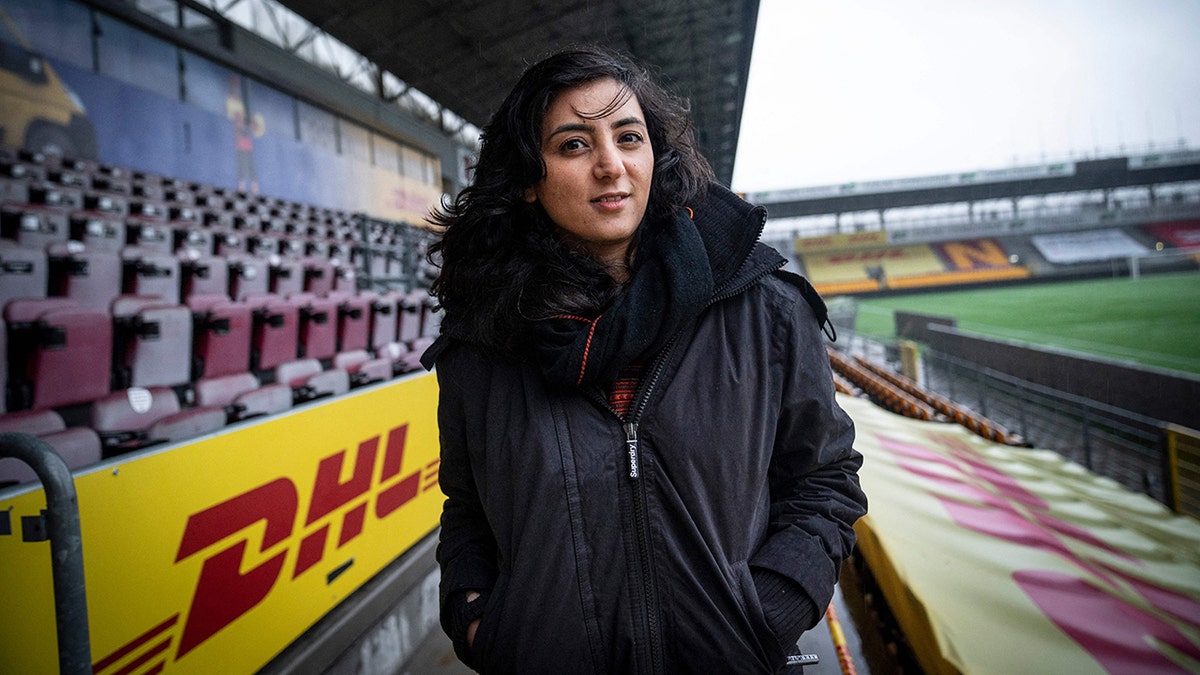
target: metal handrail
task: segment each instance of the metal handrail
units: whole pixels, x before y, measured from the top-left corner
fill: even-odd
[[[60,674],[92,674],[91,652],[83,561],[82,540],[77,496],[72,476],[65,463],[49,444],[35,436],[19,433],[0,433],[0,457],[10,457],[23,461],[31,467],[41,481],[46,497],[46,507],[39,516],[22,517],[23,541],[50,541],[58,646],[59,670]]]

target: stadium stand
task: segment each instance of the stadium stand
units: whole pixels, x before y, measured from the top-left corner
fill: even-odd
[[[414,238],[410,225],[355,218],[350,214],[101,164],[0,148],[0,307],[0,376],[5,394],[0,402],[0,429],[21,430],[45,438],[75,468],[133,449],[191,438],[243,420],[283,412],[295,405],[380,382],[415,369],[439,322],[428,292],[395,281]],[[0,467],[0,482],[22,482],[35,477],[21,463],[5,461]],[[372,288],[371,269],[396,278]]]

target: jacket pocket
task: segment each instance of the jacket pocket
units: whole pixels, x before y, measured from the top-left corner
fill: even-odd
[[[504,605],[509,579],[509,575],[501,574],[498,578],[488,598],[473,640],[470,649],[472,663],[467,665],[481,673],[495,670],[487,667],[491,658],[492,644]]]
[[[769,668],[777,670],[785,665],[788,654],[784,651],[779,639],[767,621],[762,605],[747,562],[741,561],[732,565],[740,587],[744,609],[754,633],[752,637],[761,650],[765,663]]]

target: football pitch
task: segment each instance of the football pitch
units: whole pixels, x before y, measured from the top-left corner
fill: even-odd
[[[961,330],[999,338],[1101,356],[1108,359],[1200,374],[1200,272],[1188,272],[1150,276],[1034,284],[1003,288],[977,289],[864,299],[858,302],[856,327],[859,332],[873,338],[895,337],[894,310],[901,310],[955,317]]]

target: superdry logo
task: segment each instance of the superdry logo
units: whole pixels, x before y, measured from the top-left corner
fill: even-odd
[[[416,471],[401,476],[408,428],[406,424],[389,430],[384,448],[380,451],[381,435],[361,441],[354,452],[345,449],[319,460],[306,510],[301,510],[300,492],[294,481],[282,476],[188,516],[174,562],[179,563],[203,556],[200,573],[173,657],[178,660],[262,602],[281,579],[296,579],[315,570],[331,551],[341,549],[364,532],[370,516],[380,521],[392,515],[423,492],[436,488],[440,461],[435,460]],[[95,663],[92,672],[162,672],[169,657],[175,626],[181,622],[177,613]],[[352,557],[325,571],[330,584],[353,563]]]

